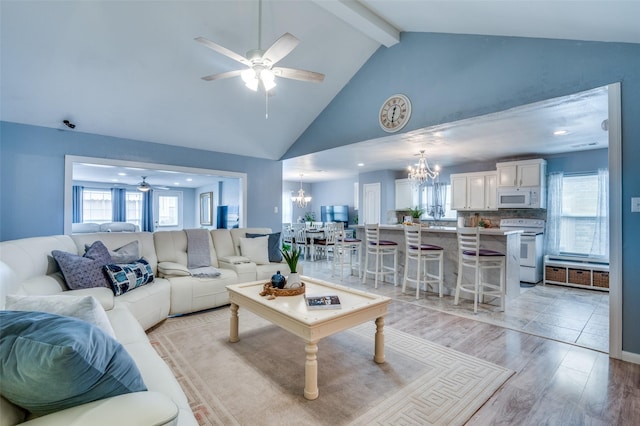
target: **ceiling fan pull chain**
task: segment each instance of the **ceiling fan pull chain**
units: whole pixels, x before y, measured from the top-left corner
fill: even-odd
[[[269,119],[268,118],[268,100],[269,96],[268,95],[268,91],[265,90],[265,120]]]

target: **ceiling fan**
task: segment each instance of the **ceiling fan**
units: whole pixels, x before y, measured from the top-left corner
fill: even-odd
[[[137,189],[142,192],[147,192],[152,189],[159,190],[169,190],[169,188],[168,187],[158,186],[154,186],[152,187],[146,180],[147,176],[140,176],[142,177],[142,181],[138,183]]]
[[[288,32],[279,38],[265,51],[261,50],[261,28],[262,0],[259,0],[258,32],[258,48],[248,51],[245,57],[211,41],[203,37],[196,37],[195,40],[215,51],[249,67],[243,70],[238,70],[215,74],[202,77],[204,81],[211,81],[240,76],[250,90],[257,91],[261,84],[267,93],[276,86],[275,77],[279,77],[310,82],[323,82],[325,75],[320,73],[298,69],[273,66],[290,53],[298,44],[300,40]]]

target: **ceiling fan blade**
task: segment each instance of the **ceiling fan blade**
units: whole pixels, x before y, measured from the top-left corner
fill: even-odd
[[[286,33],[278,39],[267,49],[263,55],[263,58],[269,59],[272,65],[276,63],[282,59],[290,53],[298,44],[301,41],[290,33]]]
[[[234,70],[236,71],[232,71],[216,74],[210,75],[202,77],[203,80],[208,81],[218,80],[238,76],[240,76],[243,71],[244,70]]]
[[[280,77],[298,80],[304,81],[315,82],[319,83],[323,81],[326,75],[320,73],[309,71],[297,69],[279,67],[275,67],[271,69],[275,75]]]
[[[248,66],[252,65],[246,58],[232,51],[209,40],[203,37],[197,37],[193,39],[199,42],[213,50],[230,58]]]

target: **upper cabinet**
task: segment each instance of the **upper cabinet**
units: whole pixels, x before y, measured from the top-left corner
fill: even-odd
[[[482,172],[455,174],[450,175],[451,189],[451,210],[473,210],[480,211],[497,209],[496,199],[497,201],[496,184],[497,176],[495,171]]]
[[[497,163],[497,182],[498,188],[540,187],[545,186],[546,168],[546,160],[542,159],[536,159],[532,160],[528,160]]]
[[[397,179],[395,182],[395,210],[407,210],[418,205],[418,188],[408,179]]]

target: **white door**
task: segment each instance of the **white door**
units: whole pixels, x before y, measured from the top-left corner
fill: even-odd
[[[363,202],[364,206],[363,213],[363,224],[380,224],[380,193],[381,187],[380,183],[363,184]]]

